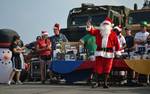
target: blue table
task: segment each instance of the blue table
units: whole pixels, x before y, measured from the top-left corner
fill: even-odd
[[[84,63],[84,61],[52,61],[51,63],[51,67],[50,67],[52,71],[53,71],[60,74],[66,79],[67,83],[71,83],[77,81],[86,80],[89,76],[90,78],[90,76],[92,72],[92,71],[88,69],[86,70],[87,69],[83,70],[77,70],[80,66],[80,65]]]

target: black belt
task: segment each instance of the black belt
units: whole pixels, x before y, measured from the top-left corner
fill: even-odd
[[[113,48],[101,48],[97,50],[101,51],[112,52],[113,50]]]

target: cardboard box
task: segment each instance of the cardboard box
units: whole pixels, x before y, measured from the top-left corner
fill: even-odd
[[[84,46],[82,43],[78,42],[64,42],[62,45],[62,50],[64,51],[65,55],[65,60],[68,61],[73,61],[77,60],[77,58],[79,51],[79,46],[85,47]]]
[[[78,53],[79,50],[79,45],[82,45],[84,48],[84,45],[82,43],[78,42],[63,42],[62,45],[62,49],[65,53],[69,51],[73,51],[77,50]]]

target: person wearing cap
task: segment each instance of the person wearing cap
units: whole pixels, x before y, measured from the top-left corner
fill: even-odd
[[[121,32],[122,32],[122,30],[121,26],[115,26],[114,29],[115,33],[116,32],[118,39],[120,43],[121,52],[124,52],[124,48],[126,47],[126,42],[124,37]]]
[[[52,50],[56,50],[56,46],[58,43],[67,42],[68,40],[65,35],[60,32],[60,26],[57,22],[54,26],[53,31],[54,29],[54,35],[50,37],[52,44]]]
[[[120,49],[120,45],[116,34],[117,33],[113,32],[112,27],[112,21],[111,19],[107,17],[100,25],[100,28],[97,29],[92,26],[90,22],[87,22],[87,31],[91,32],[89,33],[95,36],[96,40],[97,48],[95,54],[96,59],[94,69],[95,75],[94,75],[95,77],[94,78],[96,79],[96,83],[94,84],[92,84],[92,88],[98,87],[99,85],[99,80],[100,75],[104,74],[104,81],[103,88],[109,88],[108,83],[107,85],[107,81],[109,77],[110,72],[112,67],[112,63],[113,59],[115,56],[116,54],[117,56],[121,55]]]
[[[126,46],[126,42],[124,36],[122,34],[122,30],[121,26],[115,26],[113,30],[114,30],[117,35],[118,40],[120,43],[120,49],[121,53],[124,53],[124,50]],[[114,71],[115,75],[116,73],[120,75],[117,76],[119,76],[121,81],[120,84],[122,84],[122,85],[126,83],[127,82],[126,77],[127,72],[125,71]]]
[[[146,43],[147,38],[149,34],[149,32],[147,32],[147,22],[146,21],[142,21],[140,25],[141,25],[140,28],[141,26],[141,31],[137,32],[135,35],[134,39],[136,46],[136,50],[140,55],[141,53],[141,55],[145,53],[142,51],[146,51],[144,49],[144,47]],[[143,50],[139,50],[142,49],[143,48]]]
[[[68,40],[65,35],[60,32],[60,29],[62,29],[60,28],[60,24],[56,23],[56,24],[54,24],[53,31],[54,31],[54,35],[50,37],[50,39],[52,43],[52,53],[54,53],[55,50],[56,50],[58,45],[60,46],[62,44],[62,42],[68,42]],[[59,79],[60,77],[57,75],[53,73],[53,81],[56,80],[57,82],[59,82]],[[49,65],[49,68],[51,68],[51,65]],[[53,54],[52,55],[53,55]],[[52,56],[53,57],[53,56]]]
[[[51,57],[51,42],[49,38],[48,40],[48,32],[46,31],[42,31],[41,34],[41,39],[37,40],[36,49],[39,55],[40,61],[40,68],[41,78],[42,84],[44,84],[46,79],[45,76],[46,78],[46,65],[50,63]]]
[[[136,49],[136,51],[141,57],[142,58],[146,51],[146,49],[147,37],[150,35],[148,31],[147,32],[147,28],[148,24],[147,21],[142,21],[140,24],[140,26],[141,30],[135,34],[134,41]],[[137,73],[135,73],[135,77],[134,78],[136,83],[139,83],[138,78],[139,78],[139,74]]]

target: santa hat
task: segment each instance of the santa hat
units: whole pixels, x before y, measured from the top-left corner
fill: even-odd
[[[115,26],[114,29],[117,29],[120,33],[122,30],[121,26]]]
[[[56,23],[54,26],[54,29],[56,29],[60,30],[60,24]]]
[[[111,18],[107,17],[106,18],[103,22],[103,24],[107,24],[112,25],[112,21],[113,22]]]
[[[41,31],[41,34],[42,36],[47,35],[48,37],[48,32],[46,31]]]

